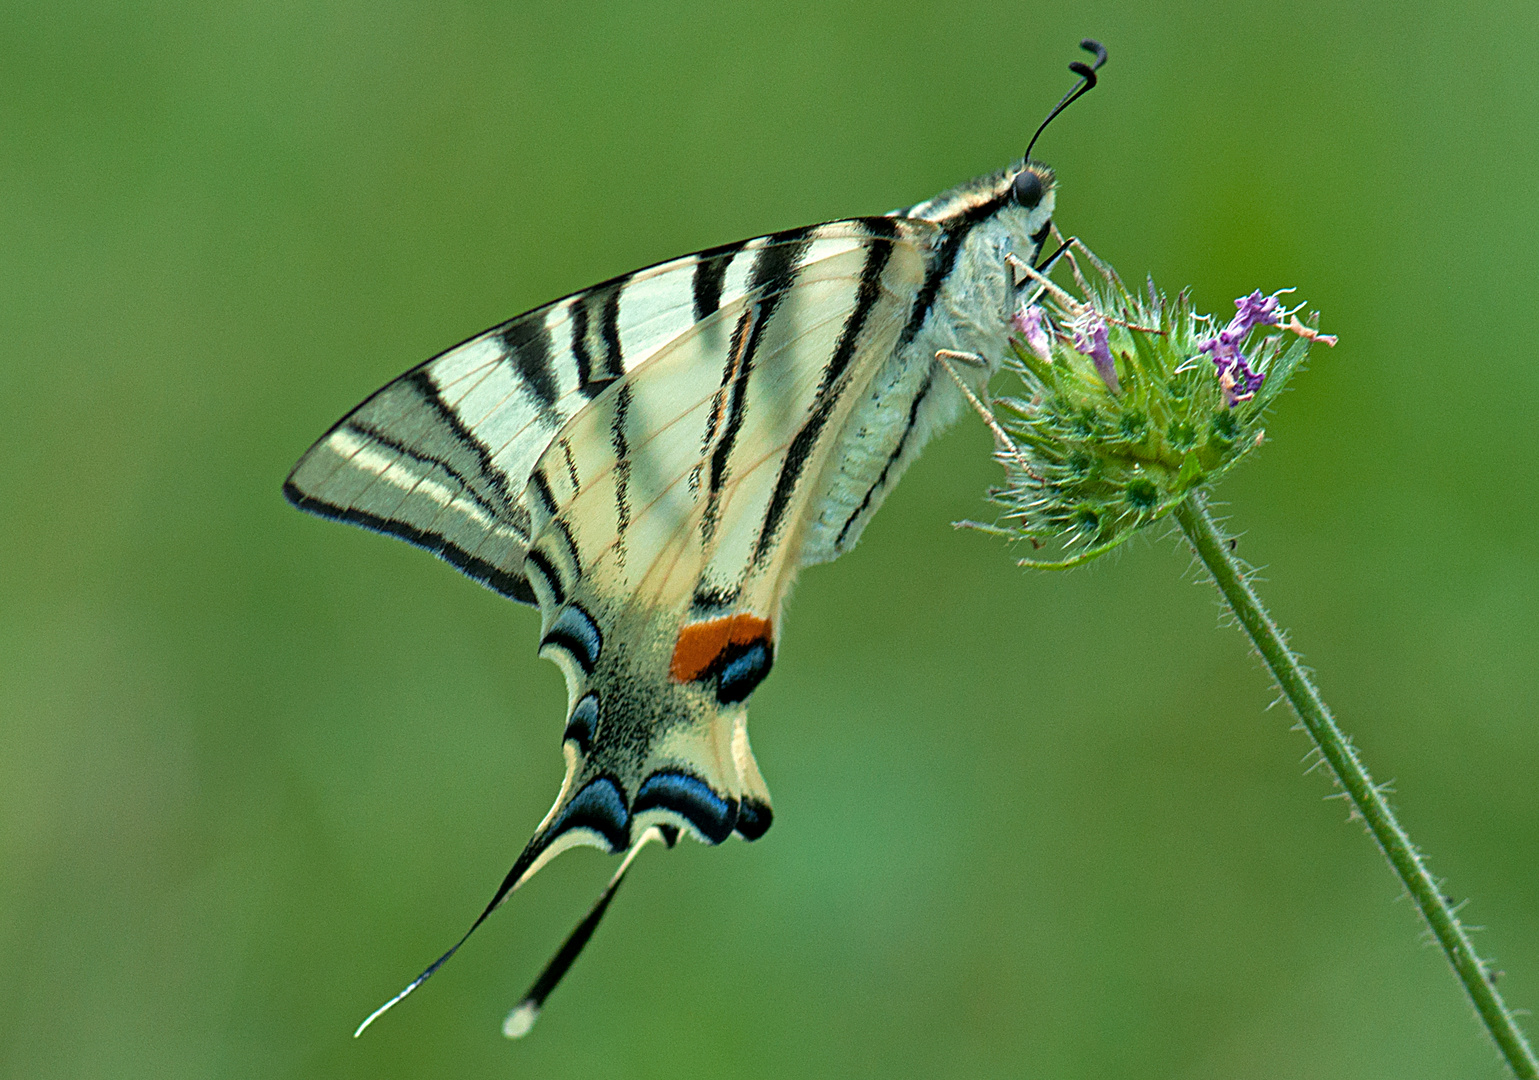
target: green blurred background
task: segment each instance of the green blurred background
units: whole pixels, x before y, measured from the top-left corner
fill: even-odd
[[[533,656],[537,619],[404,544],[295,513],[278,492],[290,464],[331,422],[389,378],[459,339],[544,300],[651,261],[756,233],[906,204],[1009,160],[1068,82],[1079,36],[1100,35],[1112,52],[1102,86],[1056,124],[1037,149],[1060,177],[1059,220],[1134,279],[1147,272],[1223,314],[1242,291],[1297,285],[1343,342],[1300,376],[1270,425],[1271,444],[1222,489],[1268,597],[1456,896],[1517,1005],[1539,1006],[1539,564],[1534,282],[1539,279],[1539,8],[1532,4],[1173,4],[649,5],[516,9],[496,3],[119,4],[6,4],[0,30],[0,644],[0,1074],[15,1078],[521,1076],[1399,1078],[1503,1075],[1495,1054],[1372,844],[1301,762],[1308,748],[1179,546],[1153,536],[1082,572],[1025,576],[990,538],[951,531],[995,475],[982,425],[966,422],[927,453],[849,558],[803,575],[775,673],[753,699],[754,744],[776,800],[776,826],[761,843],[649,853],[530,1039],[510,1045],[498,1023],[613,868],[592,850],[563,857],[517,895],[430,984],[356,1043],[351,1028],[453,940],[480,909],[557,790],[563,688],[556,669]]]

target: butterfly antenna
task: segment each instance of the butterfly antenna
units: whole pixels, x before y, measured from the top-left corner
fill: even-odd
[[[1024,157],[1028,161],[1036,141],[1051,122],[1073,102],[1095,87],[1098,81],[1097,70],[1104,65],[1108,57],[1106,48],[1099,42],[1093,39],[1083,39],[1079,46],[1096,56],[1093,66],[1077,60],[1069,64],[1070,71],[1081,77],[1081,82],[1075,85],[1051,111],[1038,128],[1028,144]]]
[[[652,840],[659,840],[672,847],[677,838],[677,831],[665,826],[652,826],[646,830],[629,852],[601,895],[587,914],[566,939],[536,979],[522,1000],[509,1014],[503,1023],[503,1034],[509,1038],[521,1038],[531,1030],[539,1015],[544,1002],[569,970],[592,936],[633,862],[644,846]]]

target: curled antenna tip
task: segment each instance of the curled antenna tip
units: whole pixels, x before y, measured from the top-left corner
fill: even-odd
[[[503,1024],[502,1031],[509,1040],[524,1037],[532,1028],[540,1013],[540,1007],[535,1001],[527,999],[509,1013]]]
[[[1086,38],[1081,41],[1080,46],[1083,50],[1093,53],[1097,57],[1091,70],[1097,70],[1107,62],[1108,56],[1107,50],[1098,40]],[[1071,69],[1079,73],[1078,69],[1085,67],[1083,62],[1076,61],[1070,64]]]

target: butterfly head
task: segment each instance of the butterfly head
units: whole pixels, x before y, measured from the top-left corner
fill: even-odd
[[[1002,254],[1009,253],[1024,261],[1035,263],[1040,259],[1043,246],[1051,229],[1056,197],[1056,178],[1052,169],[1038,161],[1024,160],[1002,170],[993,177],[995,211],[988,230],[997,237],[998,251]]]
[[[1042,162],[1028,159],[1019,161],[983,179],[985,200],[973,214],[988,214],[990,230],[1001,240],[1001,248],[1023,259],[1035,261],[1051,227],[1055,207],[1057,182],[1054,171]]]
[[[999,194],[1000,210],[998,215],[1008,237],[1008,245],[1021,257],[1036,259],[1051,227],[1056,197],[1056,178],[1052,169],[1042,163],[1028,159],[1002,173],[1000,181],[1002,189]]]
[[[1018,160],[1005,168],[957,186],[931,199],[897,212],[902,216],[925,219],[945,227],[972,226],[989,219],[1003,220],[1015,226],[1012,231],[1025,227],[1027,236],[1041,228],[1051,218],[1056,192],[1056,179],[1053,169],[1039,161]]]
[[[963,184],[901,212],[903,216],[927,220],[941,226],[947,233],[967,235],[973,244],[981,244],[997,258],[1007,253],[1025,261],[1034,262],[1051,226],[1056,194],[1056,178],[1052,169],[1039,161],[1018,160],[1005,168]]]

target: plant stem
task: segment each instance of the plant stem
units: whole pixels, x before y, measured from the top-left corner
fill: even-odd
[[[1450,904],[1347,738],[1343,735],[1319,693],[1251,587],[1248,577],[1209,513],[1203,495],[1195,493],[1174,508],[1175,519],[1240,622],[1356,810],[1364,821],[1444,950],[1456,974],[1513,1073],[1523,1080],[1539,1080],[1539,1063]]]

